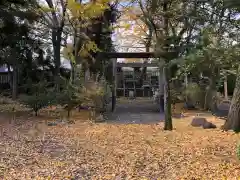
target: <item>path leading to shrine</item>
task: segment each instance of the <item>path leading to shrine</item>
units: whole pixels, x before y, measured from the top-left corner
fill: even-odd
[[[134,100],[126,99],[118,99],[116,107],[116,111],[113,113],[109,113],[107,119],[108,117],[107,123],[132,124],[147,124],[158,123],[164,120],[164,113],[160,113],[158,109],[159,109],[158,105],[154,103],[153,99],[147,98],[138,98]]]

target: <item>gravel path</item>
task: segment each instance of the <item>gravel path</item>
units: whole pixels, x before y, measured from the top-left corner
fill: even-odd
[[[110,123],[129,124],[146,124],[157,123],[164,120],[164,113],[160,113],[158,109],[158,105],[154,104],[152,99],[147,99],[141,100],[135,99],[137,100],[130,100],[118,101],[117,104],[116,109],[114,113],[109,113],[107,117],[107,122]]]

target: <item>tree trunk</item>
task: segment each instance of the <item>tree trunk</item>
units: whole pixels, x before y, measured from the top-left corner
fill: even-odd
[[[184,80],[185,86],[186,89],[188,85],[188,75],[189,74],[185,73],[185,78]]]
[[[205,100],[205,104],[204,109],[209,110],[211,110],[213,113],[217,108],[217,97],[216,82],[216,77],[214,76],[213,75],[210,79],[210,83],[208,88],[206,92]]]
[[[62,35],[61,31],[57,30],[53,30],[52,35],[52,40],[54,55],[54,63],[55,67],[54,72],[54,77],[57,88],[58,91],[59,89],[60,88],[58,84],[60,82],[58,82],[60,75],[61,58],[61,33]]]
[[[188,75],[189,74],[185,73],[184,84],[185,82],[185,92],[187,90],[188,86]],[[188,96],[189,95],[185,94],[185,102],[188,103]]]
[[[172,122],[171,104],[171,100],[170,85],[170,76],[169,67],[165,67],[164,70],[165,81],[164,86],[164,103],[165,117],[164,130],[171,130],[173,129]]]
[[[18,69],[16,64],[13,64],[13,71],[12,86],[12,99],[15,100],[16,100],[17,96],[18,82]]]
[[[172,130],[172,119],[171,106],[171,102],[170,83],[170,71],[169,62],[174,58],[170,57],[173,55],[169,53],[169,36],[169,18],[168,13],[169,9],[168,6],[170,2],[168,0],[164,0],[163,3],[163,12],[164,36],[165,36],[164,39],[163,48],[168,55],[171,55],[165,59],[166,65],[167,65],[164,70],[165,80],[164,88],[164,92],[165,108],[164,107],[165,113],[165,119],[164,130]]]
[[[232,99],[230,109],[228,115],[227,121],[225,123],[223,127],[224,130],[229,130],[231,129],[235,131],[239,131],[240,129],[240,74],[239,76],[240,70],[240,64],[238,70],[238,75],[236,81],[236,82]]]
[[[69,121],[70,115],[70,111],[72,110],[68,109],[67,112],[67,117]]]
[[[13,79],[13,75],[11,71],[10,65],[8,64],[7,63],[8,72],[9,84],[11,91],[12,89],[12,85],[13,85],[12,81]]]
[[[72,82],[74,83],[76,74],[75,73],[75,66],[73,62],[70,62],[71,66],[71,77],[70,77]]]
[[[164,98],[162,98],[164,95],[164,80],[165,82],[164,70],[163,66],[159,66],[159,75],[158,79],[159,85],[158,83],[159,87],[158,86],[159,90],[158,92],[159,94],[159,98],[160,112],[164,112]]]
[[[72,76],[73,74],[72,78],[73,82],[76,78],[75,75],[76,74],[75,71],[77,64],[81,64],[79,54],[79,45],[80,47],[79,42],[80,42],[78,36],[77,38],[78,30],[76,27],[74,30],[74,39],[73,37],[74,45],[74,62],[71,62],[72,70]],[[81,68],[81,72],[83,68],[83,67],[82,65]]]
[[[225,75],[224,82],[224,94],[225,100],[228,100],[228,90],[227,79],[227,75]]]
[[[112,90],[112,112],[114,112],[116,107],[116,91],[117,81],[116,77],[117,79],[116,74],[116,63],[117,59],[112,59],[113,63],[112,69],[113,75]]]

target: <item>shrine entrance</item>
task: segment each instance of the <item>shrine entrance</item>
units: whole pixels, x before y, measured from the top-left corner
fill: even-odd
[[[117,63],[116,66],[116,96],[119,97],[128,97],[132,98],[141,97],[152,97],[153,95],[154,90],[158,89],[159,87],[159,69],[158,64],[154,63],[144,63],[146,64],[140,63]]]
[[[100,52],[98,55],[103,57],[112,59],[112,72],[113,76],[112,93],[112,112],[116,110],[117,97],[127,97],[130,101],[120,102],[120,106],[118,107],[118,111],[123,113],[124,109],[129,111],[126,114],[137,111],[143,111],[145,107],[146,117],[150,115],[148,114],[153,112],[158,113],[159,118],[159,112],[157,109],[162,104],[153,106],[154,102],[152,97],[155,90],[158,90],[159,95],[163,95],[164,78],[163,77],[163,68],[157,63],[149,63],[147,60],[142,63],[121,63],[117,62],[117,58],[141,58],[145,59],[152,58],[157,58],[153,52],[145,52],[135,53],[137,52],[128,53]],[[134,101],[131,101],[132,100],[141,97],[150,97],[145,99],[143,102]]]

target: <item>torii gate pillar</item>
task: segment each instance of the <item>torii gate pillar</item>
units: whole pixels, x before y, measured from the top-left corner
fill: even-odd
[[[117,86],[117,72],[116,68],[117,62],[117,58],[113,58],[112,61],[112,71],[113,77],[112,92],[112,112],[114,112],[116,108],[116,100],[117,92],[116,94]]]

